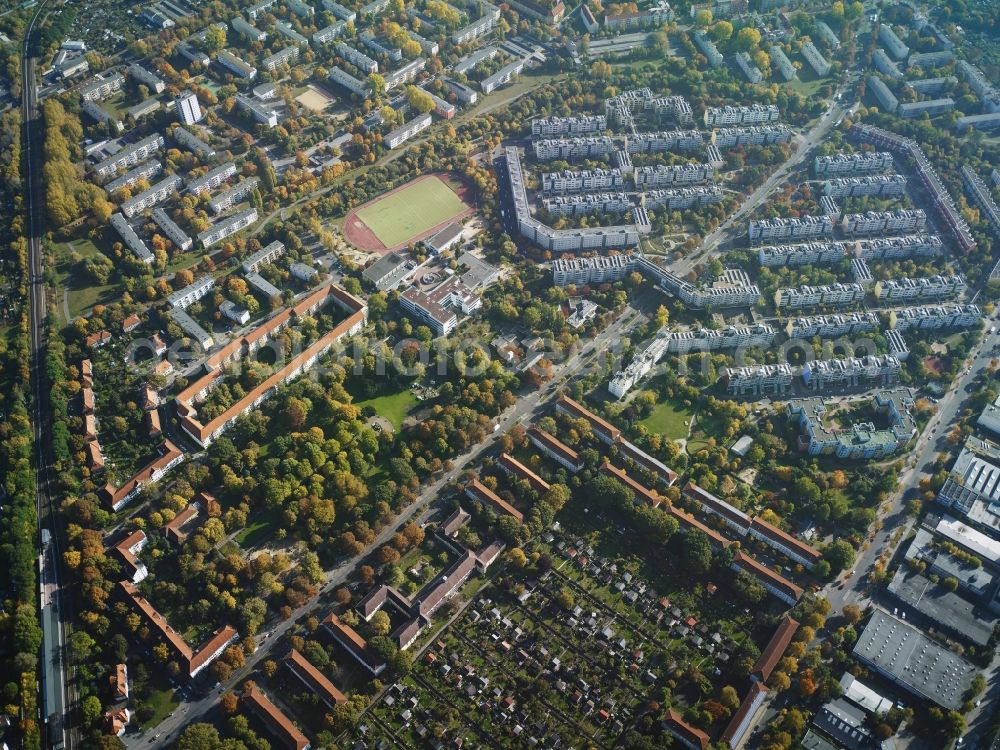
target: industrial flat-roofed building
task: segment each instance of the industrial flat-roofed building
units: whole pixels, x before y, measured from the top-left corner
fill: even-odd
[[[394,287],[410,273],[411,269],[405,257],[395,251],[381,257],[373,264],[362,271],[362,276],[373,284],[377,290],[384,291]]]
[[[978,669],[966,660],[928,638],[912,625],[877,608],[859,638],[852,652],[857,659],[885,678],[919,697],[951,710],[959,709]]]
[[[998,619],[983,611],[973,603],[957,593],[944,589],[921,574],[909,571],[902,565],[887,587],[887,591],[912,612],[919,615],[950,636],[969,643],[979,648],[987,647]]]

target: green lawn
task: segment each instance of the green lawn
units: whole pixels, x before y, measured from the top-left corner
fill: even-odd
[[[160,724],[179,705],[179,701],[175,696],[175,690],[167,684],[165,679],[153,679],[149,693],[142,702],[153,708],[154,714],[150,720],[144,723],[145,727],[153,728]]]
[[[101,250],[94,242],[87,238],[73,240],[57,247],[57,274],[59,285],[67,290],[67,297],[70,320],[85,314],[96,304],[113,302],[121,296],[117,293],[117,285],[114,279],[109,283],[104,285],[93,284],[89,279],[83,277],[71,264],[69,258],[73,252],[85,259],[101,254]],[[62,311],[61,299],[56,309]]]
[[[393,394],[389,394],[362,401],[358,401],[353,404],[360,409],[370,405],[379,415],[391,422],[395,431],[399,432],[406,416],[416,403],[416,399],[411,391],[407,389]]]
[[[404,243],[463,212],[467,207],[455,192],[440,178],[433,176],[410,184],[390,195],[386,196],[359,210],[357,215],[386,247],[394,247]]]
[[[692,415],[686,409],[668,401],[658,404],[650,415],[640,423],[651,432],[661,434],[665,437],[675,440],[687,437],[689,428],[685,421],[690,421]]]
[[[252,520],[235,538],[242,548],[248,549],[253,547],[270,537],[274,532],[280,519],[279,512],[262,513]]]

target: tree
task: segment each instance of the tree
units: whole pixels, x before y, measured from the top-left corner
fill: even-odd
[[[685,533],[682,542],[682,563],[686,571],[693,577],[700,578],[708,572],[711,561],[711,547],[707,535],[700,531],[691,529]]]
[[[220,704],[225,714],[229,716],[235,715],[238,710],[238,696],[232,691],[228,691],[220,698]]]
[[[728,41],[732,36],[734,30],[731,22],[724,20],[720,20],[711,28],[710,35],[715,43],[723,43]]]
[[[216,52],[223,49],[226,45],[227,41],[226,27],[212,24],[205,32],[204,42],[207,49],[212,52]]]
[[[82,702],[82,712],[84,725],[88,727],[93,726],[101,716],[102,710],[101,700],[96,695],[90,695]]]
[[[414,112],[422,114],[432,111],[435,106],[434,101],[430,95],[416,86],[410,85],[406,91],[406,101]]]
[[[704,29],[711,25],[713,18],[712,12],[707,9],[702,9],[697,12],[695,16],[695,23],[698,28]]]
[[[853,603],[848,603],[842,609],[842,613],[846,622],[852,626],[860,622],[862,616],[862,612],[859,606]]]
[[[757,29],[750,27],[744,27],[737,32],[735,46],[738,50],[747,51],[754,49],[760,44],[761,38],[761,34]]]
[[[515,546],[508,554],[508,559],[512,565],[518,568],[522,568],[526,566],[528,561],[527,556],[521,548]]]
[[[386,87],[385,78],[381,75],[377,73],[372,73],[368,75],[367,81],[372,91],[372,96],[377,100],[383,98],[386,92]]]
[[[215,750],[221,746],[221,739],[217,729],[213,725],[206,723],[195,723],[187,726],[177,741],[175,750]]]
[[[369,627],[373,635],[380,636],[388,635],[391,625],[390,618],[386,612],[380,610],[374,614],[369,622]]]
[[[562,587],[557,595],[556,600],[561,607],[566,610],[571,610],[575,605],[575,598],[570,587]]]
[[[845,539],[837,539],[827,546],[823,552],[824,559],[829,563],[833,576],[853,565],[856,554],[854,548]]]
[[[720,693],[720,701],[724,706],[732,711],[734,711],[738,709],[740,705],[740,699],[734,687],[728,685],[723,687]]]

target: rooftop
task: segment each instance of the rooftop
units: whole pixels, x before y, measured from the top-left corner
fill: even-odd
[[[944,628],[951,633],[981,647],[989,642],[998,620],[956,593],[949,591],[940,584],[935,584],[922,575],[900,568],[887,588],[900,602],[918,612],[937,626]]]
[[[912,625],[894,617],[880,609],[876,609],[853,649],[854,656],[920,697],[939,704],[944,708],[957,710],[963,704],[963,697],[979,670],[961,657],[931,640]]]

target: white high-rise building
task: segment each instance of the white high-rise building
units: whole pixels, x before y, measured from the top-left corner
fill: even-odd
[[[187,92],[176,99],[176,108],[177,114],[182,123],[189,126],[199,122],[202,118],[202,111],[196,95],[192,92]]]

